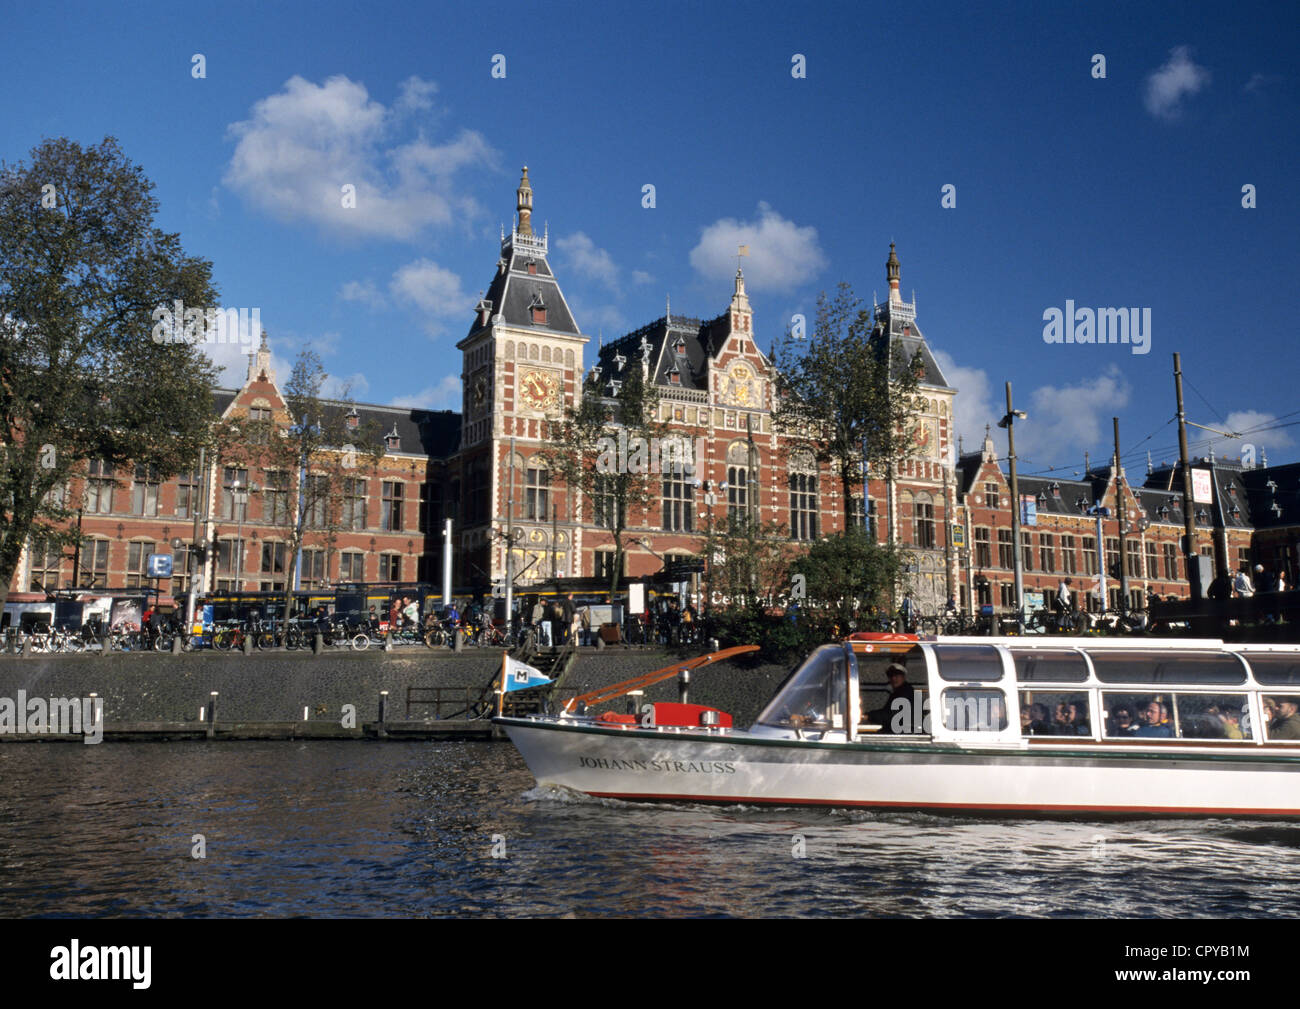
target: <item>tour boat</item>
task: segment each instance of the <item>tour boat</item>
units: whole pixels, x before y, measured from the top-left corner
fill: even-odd
[[[737,730],[725,712],[695,704],[646,704],[641,714],[594,713],[591,708],[628,690],[753,649],[746,645],[690,660],[589,696],[591,707],[571,703],[558,715],[498,718],[539,783],[620,800],[945,811],[1023,815],[1158,815],[1300,817],[1300,646],[1227,644],[1209,639],[1170,640],[968,637],[929,639],[908,635],[860,635],[818,648],[787,677],[749,730]]]

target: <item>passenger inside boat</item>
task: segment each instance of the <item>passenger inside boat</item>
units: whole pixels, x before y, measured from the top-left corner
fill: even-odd
[[[858,655],[860,697],[861,701],[861,731],[897,735],[928,734],[928,713],[925,709],[924,692],[926,673],[923,658],[918,650],[903,656],[886,654],[872,655]]]
[[[1092,736],[1087,693],[1078,692],[1041,691],[1021,691],[1021,734],[1027,736],[1053,735],[1076,736]]]

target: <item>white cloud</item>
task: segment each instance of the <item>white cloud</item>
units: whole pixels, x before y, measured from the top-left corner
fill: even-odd
[[[460,277],[425,257],[411,262],[397,270],[389,284],[390,293],[396,300],[413,305],[424,314],[425,329],[431,335],[437,336],[445,332],[448,324],[455,325],[458,319],[468,326],[474,302],[462,289]]]
[[[363,399],[369,390],[369,382],[365,375],[359,371],[347,376],[328,375],[322,385],[321,395],[326,398],[337,399],[350,398],[356,400]]]
[[[756,219],[747,222],[725,217],[703,229],[700,241],[690,254],[691,265],[704,279],[726,281],[735,276],[738,245],[749,245],[749,255],[742,262],[748,285],[757,290],[778,292],[788,291],[809,280],[828,264],[819,246],[816,228],[810,226],[800,227],[783,217],[764,202],[759,202]]]
[[[931,349],[949,385],[958,389],[954,402],[955,432],[962,438],[962,447],[965,452],[978,451],[983,442],[986,424],[995,424],[1005,411],[999,408],[991,380],[983,369],[959,366],[948,352]]]
[[[627,332],[627,321],[621,312],[614,306],[602,303],[594,306],[588,304],[579,296],[566,292],[566,299],[583,333],[589,335],[603,335],[605,339],[613,339]]]
[[[606,250],[596,247],[593,241],[584,232],[578,232],[570,237],[557,239],[556,248],[565,255],[570,270],[582,277],[598,281],[613,291],[617,291],[619,286],[618,280],[619,270]]]
[[[249,353],[256,349],[256,344],[250,345],[234,343],[205,343],[200,346],[201,352],[219,368],[217,382],[219,386],[229,389],[242,387],[247,379]],[[272,349],[271,362],[277,382],[282,388],[292,372],[292,360],[281,356]],[[274,348],[276,344],[273,340],[270,345]]]
[[[1278,75],[1266,74],[1254,71],[1243,88],[1243,93],[1262,94],[1273,86],[1281,82],[1282,78]]]
[[[349,281],[340,288],[338,295],[342,300],[362,303],[372,308],[383,308],[387,303],[385,297],[376,287],[372,280],[368,279],[364,281]]]
[[[1228,439],[1210,435],[1206,441],[1192,448],[1197,455],[1212,448],[1216,457],[1241,460],[1243,456],[1243,447],[1247,447],[1255,463],[1262,463],[1263,453],[1268,450],[1282,450],[1291,448],[1295,443],[1287,428],[1279,428],[1275,430],[1263,430],[1279,423],[1275,414],[1254,410],[1231,411],[1221,426],[1223,430],[1243,435],[1238,439]]]
[[[436,385],[428,386],[413,394],[399,396],[392,400],[390,406],[436,410],[448,409],[458,411],[462,410],[462,383],[459,375],[446,375]]]
[[[480,133],[464,130],[445,144],[432,144],[422,135],[403,144],[393,136],[410,112],[431,108],[434,84],[409,77],[392,109],[370,99],[365,86],[339,74],[318,85],[295,74],[279,92],[255,102],[248,119],[232,124],[227,132],[237,143],[222,181],[257,208],[282,220],[311,222],[324,229],[350,235],[412,240],[427,228],[466,223],[480,215],[477,203],[458,188],[453,176],[463,168],[494,168],[496,155]],[[343,207],[343,185],[355,186],[355,208]]]
[[[1179,118],[1183,112],[1185,99],[1196,94],[1209,84],[1211,77],[1210,72],[1192,61],[1190,47],[1179,46],[1171,49],[1169,60],[1147,77],[1144,101],[1147,111],[1157,118],[1173,121]]]
[[[1016,423],[1017,452],[1031,468],[1042,469],[1049,465],[1062,465],[1077,457],[1081,470],[1084,451],[1090,451],[1096,458],[1099,452],[1108,459],[1108,447],[1114,445],[1111,418],[1118,415],[1129,403],[1131,387],[1117,366],[1111,365],[1102,375],[1065,386],[1041,386],[1030,393],[1027,420]]]
[[[640,285],[652,283],[655,278],[649,273],[640,269],[632,271],[631,277],[634,284]]]

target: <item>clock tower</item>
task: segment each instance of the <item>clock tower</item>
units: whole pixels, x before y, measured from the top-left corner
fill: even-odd
[[[581,333],[550,266],[548,227],[539,235],[533,228],[533,191],[525,165],[517,192],[516,218],[509,234],[502,229],[500,252],[490,284],[478,300],[468,334],[456,346],[462,353],[462,499],[461,542],[470,563],[497,583],[505,576],[505,528],[515,531],[515,572],[528,569],[527,580],[571,573],[572,530],[566,504],[553,489],[536,455],[549,438],[549,424],[580,396],[584,347],[589,338]]]

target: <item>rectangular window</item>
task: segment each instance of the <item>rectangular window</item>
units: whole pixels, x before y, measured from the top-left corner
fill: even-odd
[[[1082,537],[1083,563],[1083,573],[1090,575],[1098,574],[1097,542],[1095,537]]]
[[[82,587],[103,588],[107,586],[108,557],[109,541],[98,539],[85,539],[80,546],[79,577]]]
[[[1178,564],[1177,545],[1173,543],[1166,543],[1163,545],[1165,576],[1166,580],[1171,581],[1177,581],[1179,577],[1178,570]]]
[[[86,491],[85,513],[106,514],[112,512],[112,500],[114,484],[113,468],[101,460],[91,460],[89,464]]]
[[[221,512],[221,518],[232,521],[247,521],[248,472],[245,468],[223,468]]]
[[[622,526],[625,516],[619,506],[617,476],[613,475],[598,475],[594,483],[593,519],[599,527],[611,530]]]
[[[128,559],[125,586],[129,588],[135,588],[153,585],[153,580],[148,576],[147,565],[148,556],[155,551],[155,543],[146,541],[133,541],[128,544]]]
[[[309,474],[306,479],[303,492],[304,496],[305,524],[307,528],[325,529],[329,524],[330,511],[331,483],[329,476]]]
[[[276,543],[264,542],[262,546],[261,571],[265,574],[284,574],[286,570],[286,545],[282,543]]]
[[[285,471],[267,471],[265,475],[266,483],[263,493],[265,519],[270,523],[281,527],[289,525],[291,515],[291,504],[290,495],[291,485],[290,474]]]
[[[992,509],[998,509],[1000,505],[999,485],[995,483],[987,483],[984,485],[985,495],[985,507]]]
[[[196,470],[179,474],[175,513],[178,518],[191,519],[195,517],[200,507],[200,473]]]
[[[404,487],[404,483],[393,481],[383,481],[381,489],[382,493],[381,506],[381,529],[388,531],[401,531],[403,527],[403,519],[402,510]]]
[[[1145,544],[1146,563],[1146,577],[1149,579],[1156,579],[1159,577],[1158,568],[1158,563],[1157,544],[1153,542],[1149,542]]]
[[[194,561],[190,545],[183,545],[178,548],[173,548],[173,573],[171,585],[173,595],[185,594],[188,590],[192,576],[191,567]]]
[[[975,566],[981,569],[991,567],[991,550],[990,529],[977,527],[974,531],[975,559]]]
[[[1055,573],[1056,569],[1055,558],[1054,536],[1043,532],[1040,536],[1040,548],[1041,570],[1046,573]]]
[[[46,541],[41,541],[34,544],[30,551],[30,591],[38,591],[52,590],[60,587],[61,570],[64,553],[62,546]]]
[[[747,482],[748,470],[747,466],[733,465],[727,468],[728,519],[735,521],[743,520],[748,517],[748,491]]]
[[[614,577],[616,552],[610,550],[601,550],[594,553],[595,570],[595,577],[601,579],[609,579]]]
[[[132,494],[132,514],[143,516],[156,516],[158,511],[159,472],[155,466],[135,466]]]
[[[808,541],[817,539],[818,498],[817,493],[817,475],[810,473],[793,473],[789,475],[790,487],[790,516],[791,535],[793,539]]]
[[[935,547],[935,528],[933,503],[917,501],[914,505],[915,542],[918,547],[928,549]]]
[[[442,488],[440,484],[434,483],[422,483],[420,487],[420,495],[417,531],[424,533],[440,533],[442,525]]]
[[[1078,566],[1076,550],[1076,538],[1071,535],[1063,535],[1062,540],[1062,569],[1064,573],[1072,575],[1078,573]]]
[[[217,568],[218,572],[229,575],[242,575],[247,570],[246,555],[246,544],[241,540],[232,537],[218,541],[217,548]]]
[[[693,530],[694,506],[694,492],[693,479],[685,476],[681,465],[675,465],[671,471],[664,474],[663,485],[662,526],[667,531],[689,532]]]
[[[1013,610],[1016,606],[1016,601],[1013,583],[1005,582],[999,584],[999,589],[1000,605],[1004,608]]]
[[[1021,539],[1023,566],[1023,570],[1027,572],[1034,570],[1033,563],[1033,551],[1032,538],[1029,532],[1021,530]]]
[[[1011,569],[1014,565],[1012,531],[1008,529],[998,529],[998,542],[999,558],[998,567],[1004,569]]]
[[[361,582],[365,581],[364,570],[365,554],[358,552],[345,552],[340,555],[340,568],[339,581],[344,582]]]
[[[324,550],[315,548],[303,548],[302,553],[300,579],[302,586],[319,585],[326,583],[326,554]]]
[[[1128,539],[1125,544],[1127,574],[1131,577],[1142,578],[1141,543],[1133,539]]]
[[[346,478],[343,482],[343,500],[342,529],[358,531],[366,529],[366,483],[365,479]]]
[[[272,412],[269,408],[251,408],[248,413],[250,423],[249,440],[251,444],[260,445],[265,445],[269,443],[270,428]]]
[[[389,553],[379,555],[379,580],[385,582],[401,582],[401,555]]]
[[[524,518],[534,521],[547,521],[551,519],[549,500],[549,470],[542,465],[535,463],[525,469],[525,497]]]
[[[1113,577],[1118,577],[1120,572],[1119,542],[1118,538],[1110,537],[1105,537],[1105,549],[1106,573]]]

